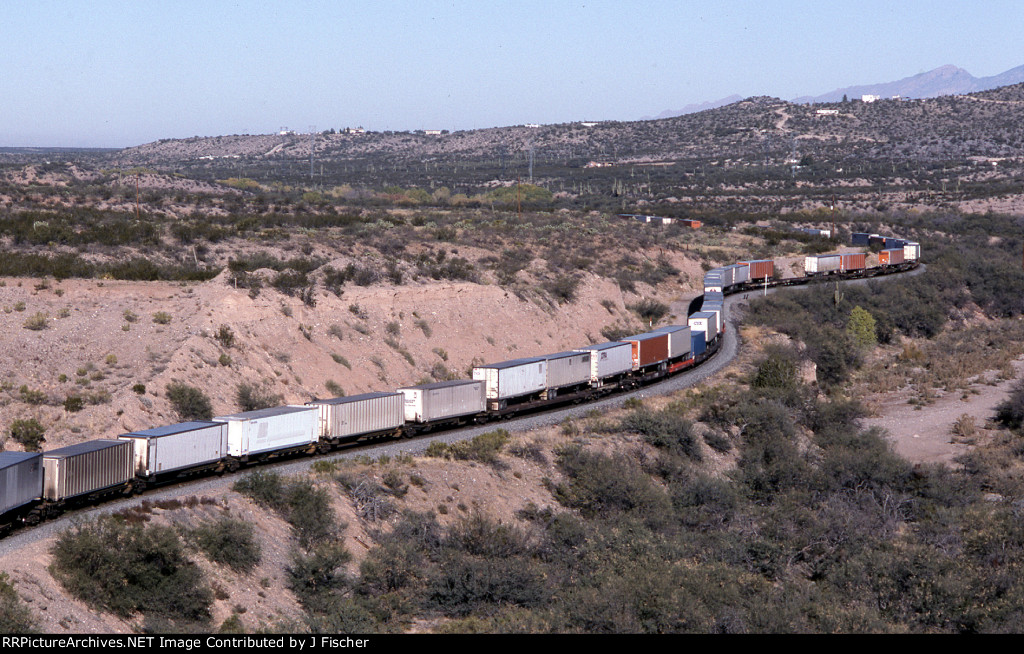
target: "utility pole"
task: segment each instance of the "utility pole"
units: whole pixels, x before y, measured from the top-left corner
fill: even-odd
[[[316,127],[311,125],[310,128],[310,179],[312,183],[314,176],[314,155],[315,137]]]

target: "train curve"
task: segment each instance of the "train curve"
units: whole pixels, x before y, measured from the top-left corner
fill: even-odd
[[[651,385],[579,405],[573,405],[519,417],[500,423],[500,427],[513,432],[523,432],[546,426],[556,425],[568,418],[581,418],[594,409],[610,409],[619,407],[628,399],[665,395],[700,383],[719,373],[735,359],[742,344],[735,327],[741,323],[748,302],[756,292],[728,295],[725,304],[726,317],[733,328],[728,329],[717,353],[703,364]],[[0,540],[0,558],[58,534],[66,528],[85,520],[135,507],[146,501],[154,501],[220,494],[228,491],[237,479],[234,475],[203,477],[151,490],[142,495],[127,497],[69,512],[35,526],[20,529]],[[365,456],[378,457],[383,455],[420,454],[434,441],[450,443],[469,439],[495,429],[495,425],[484,424],[424,435],[412,440],[404,439],[349,447],[325,456],[328,460]],[[262,467],[283,474],[298,474],[309,470],[317,459],[302,458],[271,463]],[[879,277],[841,280],[844,285],[863,285],[873,281],[886,283],[924,273],[928,266],[921,264],[912,270]],[[794,287],[768,287],[767,294],[809,287],[805,285]]]

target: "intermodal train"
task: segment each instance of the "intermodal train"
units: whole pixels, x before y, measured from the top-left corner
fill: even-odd
[[[271,408],[152,428],[42,452],[0,452],[0,535],[15,526],[34,523],[76,505],[99,502],[199,474],[234,472],[238,468],[285,456],[324,453],[346,443],[386,437],[409,437],[431,431],[490,421],[571,402],[581,402],[644,385],[702,364],[718,350],[725,332],[724,296],[765,287],[804,284],[820,279],[842,279],[900,272],[918,266],[921,247],[912,241],[885,239],[878,266],[867,267],[865,252],[806,256],[804,277],[778,278],[774,260],[749,260],[705,272],[703,293],[691,306],[686,324],[668,326],[601,344],[474,367],[472,378],[403,387],[398,389]],[[853,245],[872,245],[865,238],[884,238],[877,235],[853,234]]]

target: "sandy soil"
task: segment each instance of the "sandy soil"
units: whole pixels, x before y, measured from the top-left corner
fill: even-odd
[[[1012,379],[994,383],[977,382],[971,386],[971,393],[965,394],[961,392],[939,394],[933,403],[920,409],[908,403],[909,395],[905,393],[897,393],[870,398],[878,415],[864,420],[865,427],[881,427],[889,432],[896,452],[913,463],[937,463],[954,464],[955,458],[969,450],[970,443],[964,442],[952,432],[953,425],[962,415],[973,416],[976,427],[981,428],[994,417],[995,407],[1007,397],[1017,379]],[[1018,379],[1024,370],[1024,361],[1017,360],[1014,364]],[[995,374],[984,376],[992,378]]]

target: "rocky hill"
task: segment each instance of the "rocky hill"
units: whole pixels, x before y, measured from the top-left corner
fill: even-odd
[[[122,150],[108,158],[115,164],[185,167],[193,171],[269,161],[309,162],[312,143],[314,164],[373,163],[381,167],[422,163],[428,170],[431,164],[488,161],[499,167],[515,161],[521,163],[532,149],[536,163],[580,166],[594,160],[628,163],[725,159],[742,159],[750,162],[786,158],[794,149],[805,155],[839,161],[848,159],[938,161],[972,157],[1018,157],[1024,154],[1024,125],[1018,120],[1024,100],[1024,84],[974,94],[915,100],[835,103],[809,106],[768,97],[749,98],[716,109],[659,120],[502,127],[434,135],[400,132],[303,135],[243,135],[163,140]]]

